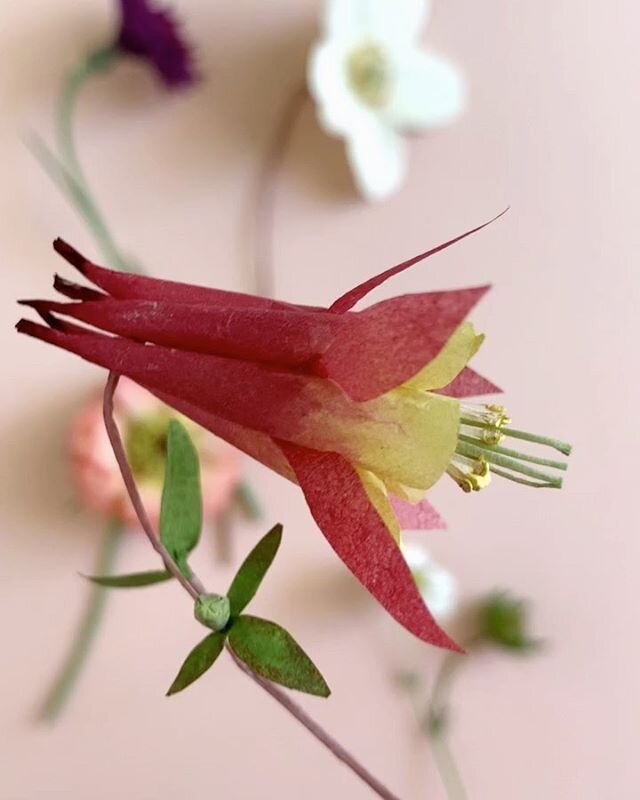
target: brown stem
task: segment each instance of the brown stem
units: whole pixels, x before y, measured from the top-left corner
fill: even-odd
[[[154,549],[161,557],[167,570],[174,576],[194,600],[201,593],[194,583],[184,576],[165,547],[154,531],[138,491],[126,454],[122,440],[114,416],[114,394],[119,381],[119,375],[111,371],[108,378],[104,393],[103,404],[103,415],[107,434],[128,493],[137,516],[144,531]]]
[[[113,413],[114,395],[120,376],[112,371],[108,378],[104,392],[103,409],[104,420],[108,436],[128,493],[141,525],[153,547],[162,559],[168,571],[172,573],[189,595],[194,599],[206,591],[195,576],[190,580],[183,575],[153,529],[137,489]],[[343,747],[320,726],[287,694],[275,685],[259,676],[235,656],[231,648],[227,646],[228,651],[239,668],[250,677],[297,720],[337,758],[346,765],[383,800],[400,800],[378,781]]]
[[[253,672],[249,667],[236,656],[231,648],[227,643],[226,648],[238,667],[292,715],[339,760],[343,762],[349,768],[380,797],[386,800],[399,800],[398,796],[394,794],[381,783],[341,745],[332,737],[299,706],[290,696],[277,686]]]
[[[253,257],[254,263],[254,277],[256,292],[262,296],[272,296],[274,287],[273,250],[273,236],[276,178],[296,121],[308,97],[306,85],[302,84],[294,90],[278,123],[277,128],[258,177],[255,194],[254,249]]]

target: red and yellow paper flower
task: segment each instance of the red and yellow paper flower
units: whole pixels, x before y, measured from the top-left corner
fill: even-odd
[[[440,646],[456,648],[425,606],[398,545],[401,517],[406,528],[430,518],[423,495],[447,472],[468,492],[488,483],[489,469],[481,450],[497,442],[507,419],[500,407],[471,407],[459,399],[499,390],[467,366],[483,340],[465,318],[489,287],[406,295],[386,300],[357,313],[351,308],[386,279],[453,241],[389,270],[348,292],[326,309],[291,304],[253,296],[115,272],[93,264],[59,239],[54,248],[99,289],[91,289],[56,278],[55,288],[75,302],[26,301],[48,322],[48,327],[21,319],[17,330],[63,348],[105,368],[129,377],[183,414],[276,471],[300,485],[315,520],[332,547],[357,578],[400,624],[422,639]],[[60,320],[69,317],[112,335]]]

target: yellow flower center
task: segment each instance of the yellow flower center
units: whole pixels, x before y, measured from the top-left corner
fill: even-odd
[[[346,66],[349,84],[360,100],[370,107],[377,108],[382,106],[388,101],[391,87],[391,74],[390,65],[386,53],[380,45],[373,43],[364,43],[352,50],[347,57]]]

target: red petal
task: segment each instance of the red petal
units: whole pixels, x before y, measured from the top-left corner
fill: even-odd
[[[290,366],[304,365],[322,353],[345,326],[353,324],[353,315],[347,317],[309,312],[284,310],[242,309],[217,306],[191,305],[154,301],[116,299],[110,298],[80,303],[62,303],[47,301],[23,301],[40,312],[53,312],[78,319],[94,327],[132,339],[190,351],[213,354]]]
[[[260,431],[276,438],[308,443],[310,436],[313,440],[324,437],[324,431],[308,421],[309,413],[320,409],[326,414],[357,421],[362,419],[364,413],[330,382],[296,373],[279,372],[268,366],[218,356],[180,351],[156,345],[146,345],[81,329],[70,333],[50,329],[27,320],[21,320],[17,326],[19,331],[72,352],[93,363],[128,377],[152,391],[170,396],[241,426]]]
[[[373,507],[356,472],[346,459],[335,453],[322,453],[282,442],[282,448],[297,477],[313,516],[331,546],[355,576],[398,622],[419,638],[434,645],[455,650],[460,649],[438,625],[425,605],[402,555],[381,518]]]
[[[266,434],[238,425],[175,397],[145,387],[164,403],[195,422],[264,465],[292,481],[296,482],[295,476],[280,447]]]
[[[446,530],[446,524],[434,507],[425,499],[416,504],[411,504],[397,497],[390,495],[390,501],[401,529],[409,531],[414,530]]]
[[[62,239],[57,239],[54,243],[54,249],[93,283],[114,297],[134,299],[162,300],[168,302],[206,304],[240,308],[276,308],[292,310],[298,307],[290,304],[246,294],[203,287],[178,282],[161,280],[139,275],[114,271],[99,266],[88,260]]]
[[[357,314],[349,314],[349,323],[320,359],[316,369],[317,373],[335,380],[354,400],[362,402],[379,396],[413,377],[438,354],[453,332],[488,289],[488,286],[461,290],[407,295],[384,301]]]
[[[419,262],[437,253],[442,251],[488,226],[505,214],[508,209],[505,210],[492,219],[452,239],[406,261],[394,266],[358,285],[334,301],[329,310],[336,313],[342,313],[346,312],[373,290],[390,278],[409,268]]]
[[[489,394],[495,394],[502,393],[502,390],[494,384],[467,366],[448,386],[442,389],[438,390],[439,394],[457,398],[462,398],[471,397]]]

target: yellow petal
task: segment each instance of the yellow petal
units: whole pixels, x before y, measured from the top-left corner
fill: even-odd
[[[359,468],[357,471],[367,495],[369,499],[383,521],[393,539],[399,544],[401,535],[400,527],[390,503],[385,485],[378,477],[369,471]]]
[[[438,355],[433,359],[415,376],[404,384],[405,387],[420,391],[440,389],[448,385],[462,370],[478,350],[484,339],[484,335],[476,333],[472,323],[465,321],[458,326]]]

